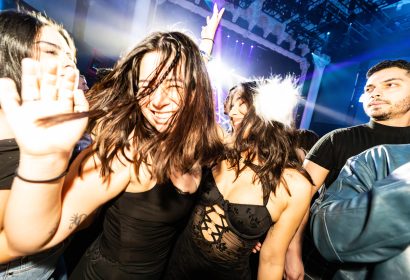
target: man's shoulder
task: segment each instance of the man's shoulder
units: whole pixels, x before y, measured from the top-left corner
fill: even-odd
[[[368,124],[361,124],[359,125],[336,129],[326,134],[322,137],[319,140],[312,148],[306,156],[306,159],[312,161],[329,170],[335,167],[335,161],[340,161],[342,166],[344,164],[346,159],[352,155],[357,153],[352,154],[351,149],[355,147],[355,144],[364,132],[362,132],[369,129]]]
[[[341,128],[333,130],[329,132],[323,136],[321,138],[318,142],[322,145],[323,145],[328,142],[333,143],[337,143],[341,141],[344,143],[346,140],[347,142],[357,140],[358,135],[360,135],[364,133],[370,132],[371,130],[367,123],[354,126]]]
[[[334,136],[341,136],[348,135],[362,131],[366,131],[370,129],[369,125],[367,123],[365,124],[361,124],[353,126],[335,129],[336,130],[331,131],[325,135]]]

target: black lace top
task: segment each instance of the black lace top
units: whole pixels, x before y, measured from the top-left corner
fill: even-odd
[[[217,187],[211,171],[204,173],[201,185],[201,195],[192,215],[188,225],[179,239],[174,250],[167,272],[167,279],[199,279],[213,277],[208,279],[250,279],[249,256],[261,236],[265,234],[273,224],[272,219],[266,207],[268,197],[264,199],[263,205],[255,205],[231,203],[222,196]]]

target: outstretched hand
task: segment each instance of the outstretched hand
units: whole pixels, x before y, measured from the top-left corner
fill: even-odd
[[[214,4],[212,17],[208,16],[207,15],[206,21],[206,25],[202,27],[201,36],[202,39],[206,38],[209,39],[214,40],[214,38],[215,34],[223,15],[225,8],[220,9],[219,11],[218,8],[216,4]]]
[[[56,153],[60,153],[69,154],[80,137],[83,133],[87,123],[87,118],[83,118],[64,122],[49,126],[39,123],[39,120],[48,117],[61,114],[88,111],[88,104],[82,91],[77,89],[78,75],[78,71],[73,69],[62,70],[56,65],[41,66],[37,61],[27,58],[22,61],[22,87],[21,97],[19,96],[15,85],[13,81],[7,78],[0,78],[0,103],[9,125],[12,129],[20,149],[21,154],[32,156],[45,156]]]

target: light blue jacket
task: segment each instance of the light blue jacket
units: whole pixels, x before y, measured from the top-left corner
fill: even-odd
[[[321,254],[329,261],[344,263],[333,279],[410,279],[410,143],[401,145],[383,145],[375,147],[349,159],[336,180],[327,190],[323,196],[312,206],[310,227],[315,244]]]

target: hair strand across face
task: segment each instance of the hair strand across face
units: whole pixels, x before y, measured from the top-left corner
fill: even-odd
[[[170,32],[166,33],[155,33],[151,35],[133,49],[130,53],[120,60],[111,72],[101,82],[96,84],[88,93],[91,111],[98,112],[90,120],[89,131],[96,135],[95,142],[95,150],[102,163],[102,175],[110,174],[110,163],[120,150],[124,155],[124,149],[129,148],[132,142],[134,153],[134,158],[129,160],[134,162],[137,171],[142,163],[149,165],[151,174],[158,182],[164,182],[172,172],[187,172],[192,169],[195,164],[206,165],[211,164],[215,158],[221,154],[222,146],[218,135],[214,112],[212,91],[206,68],[201,58],[198,48],[190,38],[180,32]],[[159,132],[144,118],[138,101],[145,96],[150,95],[167,77],[170,72],[175,80],[177,75],[182,75],[184,84],[184,90],[180,107],[168,128],[164,131]],[[140,64],[144,55],[153,52],[159,52],[162,58],[144,90],[140,93],[138,86]]]

